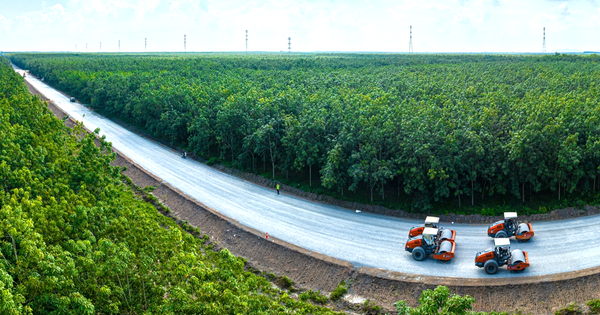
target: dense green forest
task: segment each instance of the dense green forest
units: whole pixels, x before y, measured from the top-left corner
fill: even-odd
[[[274,314],[334,314],[331,310],[289,297],[286,291],[277,289],[265,278],[244,270],[245,262],[225,249],[214,252],[206,241],[183,231],[173,220],[160,214],[155,207],[136,196],[121,176],[119,168],[109,165],[115,154],[107,154],[111,146],[102,139],[100,147],[95,146],[96,134],[86,134],[80,126],[71,130],[52,114],[40,99],[30,95],[21,77],[12,70],[7,59],[0,56],[0,314]]]
[[[577,200],[581,203],[598,202],[600,166],[600,56],[564,55],[527,56],[523,55],[502,55],[272,54],[255,55],[231,54],[19,54],[10,55],[11,60],[102,113],[142,128],[153,136],[190,151],[212,163],[217,162],[292,183],[345,199],[360,198],[372,203],[398,201],[397,207],[414,211],[435,211],[441,207],[457,210],[466,206],[482,209],[495,205],[528,206],[542,210]]]
[[[329,309],[311,304],[328,302],[328,298],[312,291],[301,293],[298,300],[291,298],[286,290],[277,289],[263,277],[244,270],[244,259],[235,257],[228,250],[213,251],[206,235],[201,239],[185,231],[171,219],[160,214],[155,207],[136,196],[118,168],[110,165],[115,156],[110,151],[111,145],[95,134],[86,134],[81,126],[69,129],[51,113],[40,99],[30,95],[21,77],[11,69],[7,59],[0,57],[0,225],[0,314],[336,314]],[[434,290],[423,290],[416,307],[410,307],[402,300],[395,304],[399,315],[469,314],[486,315],[471,311],[475,302],[472,297],[451,294],[447,287],[440,286]],[[368,301],[353,310],[366,314],[376,314],[380,308]],[[348,289],[341,283],[329,298],[338,300]],[[560,310],[555,314],[570,314],[580,310],[576,303]],[[600,300],[591,300],[586,304],[593,313],[600,312]],[[491,312],[495,315],[509,314]]]

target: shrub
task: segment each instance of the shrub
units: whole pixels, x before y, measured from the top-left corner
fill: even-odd
[[[573,303],[568,306],[559,310],[554,313],[556,315],[573,315],[582,314],[582,312],[579,307],[577,303]]]
[[[321,294],[320,290],[315,292],[311,289],[308,291],[300,294],[300,299],[303,301],[311,300],[312,302],[320,304],[324,304],[328,302],[328,298],[325,296]]]
[[[590,307],[590,312],[593,314],[600,314],[600,299],[594,299],[596,300],[591,300],[586,303],[587,306]]]
[[[345,281],[343,281],[339,284],[338,284],[336,289],[331,293],[330,298],[333,301],[337,300],[347,293],[348,290],[347,289]]]

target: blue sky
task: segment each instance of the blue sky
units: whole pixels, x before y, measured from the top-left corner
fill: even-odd
[[[539,0],[394,0],[353,0],[349,1],[329,0],[271,0],[265,1],[166,0],[0,0],[0,51],[75,51],[86,51],[97,52],[102,41],[102,51],[117,51],[119,39],[122,51],[144,51],[144,38],[148,38],[148,51],[183,51],[183,35],[187,34],[187,51],[245,51],[245,30],[249,31],[249,51],[278,51],[287,49],[287,38],[292,37],[292,51],[366,51],[407,52],[409,39],[409,26],[413,25],[413,44],[415,52],[540,52],[542,48],[542,27],[546,27],[547,51],[578,50],[600,50],[600,0],[561,1]]]

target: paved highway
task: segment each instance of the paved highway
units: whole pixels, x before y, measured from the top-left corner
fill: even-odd
[[[215,170],[199,162],[181,158],[175,151],[133,133],[77,103],[71,103],[67,97],[35,78],[29,76],[25,79],[77,121],[81,121],[90,131],[100,127],[101,133],[113,146],[131,159],[168,183],[210,207],[245,225],[304,248],[350,262],[358,267],[363,266],[381,268],[408,273],[435,276],[477,278],[482,277],[517,277],[561,273],[600,265],[600,216],[595,216],[558,221],[532,223],[535,235],[529,243],[512,242],[512,248],[519,248],[529,253],[531,267],[522,272],[511,272],[502,267],[496,275],[490,276],[474,265],[475,253],[493,245],[493,240],[486,235],[487,227],[483,225],[455,224],[446,221],[441,224],[457,231],[457,240],[456,256],[450,263],[444,264],[429,258],[421,262],[414,261],[404,247],[409,229],[421,221],[393,218],[316,203],[287,195],[276,195],[275,191],[252,184]]]

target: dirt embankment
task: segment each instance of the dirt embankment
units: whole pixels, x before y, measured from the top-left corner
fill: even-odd
[[[478,279],[444,278],[413,275],[372,268],[356,268],[350,263],[301,248],[273,237],[266,238],[262,232],[248,228],[192,199],[145,170],[117,151],[117,157],[113,164],[126,167],[124,173],[139,187],[153,186],[157,188],[151,193],[171,210],[173,216],[182,221],[188,221],[190,225],[200,228],[202,232],[210,236],[212,242],[231,251],[235,255],[245,257],[252,268],[280,275],[285,275],[295,282],[296,287],[331,292],[343,279],[348,285],[349,293],[359,300],[367,298],[375,302],[389,312],[394,310],[393,303],[399,300],[405,300],[410,305],[415,306],[422,290],[433,289],[438,285],[447,285],[453,293],[463,295],[468,294],[476,298],[475,311],[514,311],[518,309],[524,313],[547,314],[572,302],[583,304],[588,300],[600,298],[600,267],[555,275],[533,277],[490,279],[486,278]],[[55,115],[62,119],[67,115],[52,103],[48,101],[48,106]],[[69,118],[64,121],[69,126],[74,126],[75,122]],[[28,85],[32,94],[39,94],[35,89]],[[595,208],[587,211],[599,211]]]

